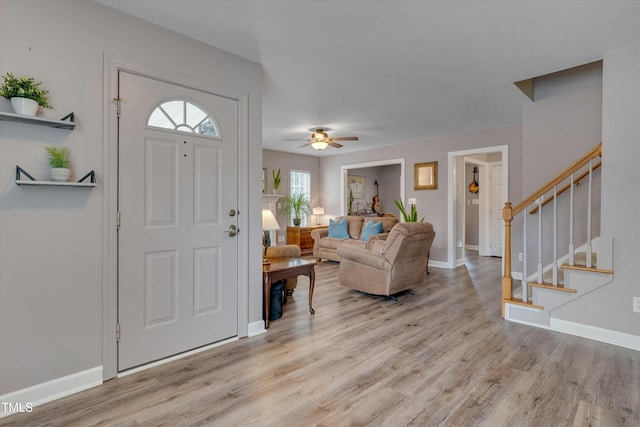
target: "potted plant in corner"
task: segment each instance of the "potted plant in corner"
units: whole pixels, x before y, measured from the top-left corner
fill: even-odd
[[[70,163],[68,149],[65,147],[58,148],[51,146],[45,148],[48,154],[50,170],[50,174],[53,181],[62,182],[66,182],[70,176],[70,170],[68,167]]]
[[[51,108],[48,102],[48,91],[41,88],[42,82],[37,81],[32,77],[21,76],[17,78],[11,73],[7,73],[3,78],[3,83],[0,87],[0,95],[6,98],[10,99],[12,107],[17,114],[32,116],[36,116],[40,105],[45,108]]]
[[[285,214],[289,217],[293,217],[293,226],[300,226],[302,215],[310,213],[310,202],[303,193],[295,193],[293,194],[282,197],[279,202],[280,208],[280,212]]]
[[[272,170],[273,184],[273,194],[277,194],[277,191],[279,187],[281,180],[281,170],[279,167],[277,170],[275,169]]]

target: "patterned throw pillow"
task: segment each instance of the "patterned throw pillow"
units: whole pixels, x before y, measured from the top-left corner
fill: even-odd
[[[350,238],[348,231],[348,222],[346,218],[344,218],[337,222],[331,218],[329,224],[328,237],[348,239]]]
[[[362,233],[361,240],[368,241],[369,237],[373,235],[382,233],[383,227],[383,223],[381,222],[374,223],[371,219],[365,225],[364,229]]]

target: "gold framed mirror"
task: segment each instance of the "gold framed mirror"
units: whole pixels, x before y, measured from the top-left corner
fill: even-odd
[[[414,164],[414,190],[437,190],[438,185],[438,161],[433,162],[419,163]]]

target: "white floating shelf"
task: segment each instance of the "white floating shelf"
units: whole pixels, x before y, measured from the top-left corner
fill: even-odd
[[[58,186],[81,187],[96,187],[98,183],[84,182],[67,182],[45,181],[19,180],[16,180],[16,184],[19,185],[44,186]]]
[[[95,178],[95,172],[92,170],[83,177],[77,182],[42,181],[36,179],[22,168],[18,165],[16,168],[16,179],[15,181],[17,185],[44,186],[55,186],[78,187],[96,187],[97,185]],[[28,179],[22,179],[24,174]],[[85,183],[85,179],[89,179],[89,181]]]
[[[6,112],[0,112],[0,121],[7,121],[37,125],[63,129],[73,130],[76,125],[73,112],[66,116],[60,120],[48,119],[40,117],[28,116]],[[68,119],[71,121],[64,121]]]

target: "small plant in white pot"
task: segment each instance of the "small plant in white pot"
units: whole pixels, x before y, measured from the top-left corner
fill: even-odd
[[[68,181],[70,174],[70,170],[68,167],[70,163],[68,149],[65,147],[57,148],[53,146],[45,147],[48,154],[49,161],[49,165],[51,168],[50,174],[53,181],[62,182]]]
[[[14,112],[25,115],[36,116],[40,105],[44,108],[52,108],[48,102],[48,91],[41,88],[42,82],[37,81],[32,77],[21,76],[16,78],[12,73],[7,73],[3,78],[3,82],[0,88],[0,96],[10,99]]]

